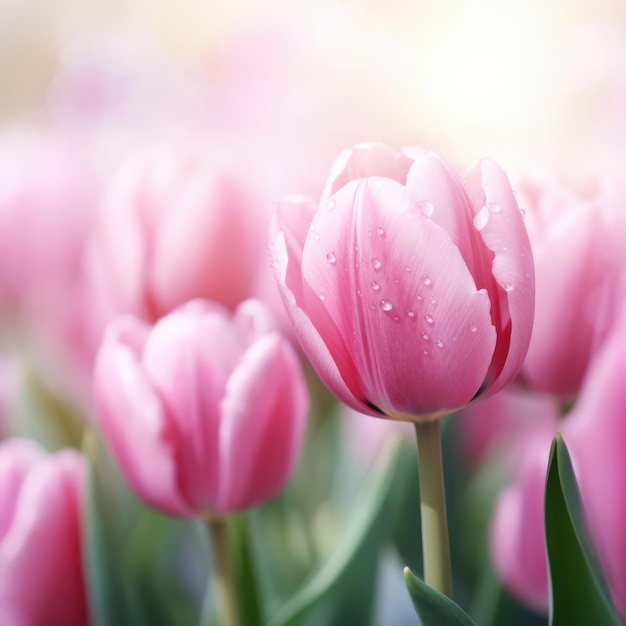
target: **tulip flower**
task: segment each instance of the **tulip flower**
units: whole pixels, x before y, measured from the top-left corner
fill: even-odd
[[[81,527],[80,512],[85,468],[82,457],[76,452],[67,450],[50,456],[32,441],[24,439],[10,439],[0,444],[0,623],[9,625],[16,624],[50,626],[60,624],[85,625],[89,623],[81,554]]]
[[[362,145],[341,156],[335,166],[319,208],[308,198],[287,198],[280,203],[272,228],[272,258],[283,299],[303,348],[321,378],[339,398],[356,410],[373,415],[423,422],[459,409],[480,395],[490,395],[503,388],[517,374],[527,350],[533,319],[533,264],[523,219],[505,174],[493,161],[483,160],[463,181],[440,157],[430,152],[413,158],[382,145]]]
[[[236,511],[261,503],[277,494],[290,477],[300,450],[308,406],[308,395],[298,359],[290,343],[272,328],[268,313],[260,302],[250,300],[241,304],[233,315],[219,304],[195,300],[175,310],[152,326],[133,316],[121,316],[110,322],[97,358],[94,377],[95,395],[102,431],[123,473],[138,495],[155,508],[171,514],[185,516]]]
[[[615,327],[589,369],[576,405],[561,423],[560,430],[569,449],[592,539],[605,572],[613,599],[622,619],[626,619],[626,539],[623,531],[626,520],[626,493],[623,482],[626,466],[623,450],[626,439],[626,424],[624,409],[626,401],[626,316]],[[555,432],[537,424],[533,439],[527,446],[512,483],[506,487],[499,498],[492,521],[491,552],[496,569],[509,589],[519,598],[537,610],[548,610],[549,594],[543,531],[543,502],[550,441]]]
[[[626,263],[626,222],[623,215],[624,188],[614,181],[604,180],[598,194],[585,197],[553,180],[535,180],[528,178],[520,186],[519,203],[525,210],[536,269],[536,318],[528,353],[522,369],[524,381],[534,389],[570,397],[578,392],[589,364],[608,334],[619,311],[621,292],[616,285]]]
[[[232,309],[249,295],[262,247],[260,235],[262,229],[258,199],[249,175],[243,184],[241,176],[220,154],[207,155],[187,146],[173,144],[164,149],[129,158],[120,169],[105,194],[95,243],[90,251],[94,274],[104,283],[114,312],[134,314],[152,322],[191,299],[204,298],[217,301]],[[237,241],[237,262],[227,263],[232,254],[233,241]]]
[[[483,160],[463,181],[438,155],[415,149],[401,152],[379,144],[364,144],[342,154],[334,165],[319,207],[304,197],[287,198],[280,203],[271,228],[270,248],[281,294],[299,341],[320,377],[336,395],[354,410],[376,416],[415,422],[417,431],[425,574],[426,582],[445,595],[451,596],[451,577],[439,425],[440,417],[503,388],[518,374],[530,340],[534,305],[534,278],[531,252],[523,220],[506,175],[493,161]]]

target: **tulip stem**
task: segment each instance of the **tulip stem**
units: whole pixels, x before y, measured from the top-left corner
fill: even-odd
[[[234,568],[228,531],[228,523],[226,517],[215,515],[207,515],[207,523],[211,544],[214,583],[214,594],[221,619],[219,623],[223,626],[240,626],[241,622],[237,597]]]
[[[440,428],[440,420],[436,419],[429,422],[416,424],[420,494],[424,575],[425,583],[449,598],[452,594],[452,580],[443,470]]]

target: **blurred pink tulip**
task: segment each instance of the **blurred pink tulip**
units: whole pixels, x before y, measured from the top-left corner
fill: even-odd
[[[609,586],[622,620],[626,619],[626,537],[623,532],[626,521],[626,491],[623,486],[626,467],[624,448],[626,436],[626,316],[615,328],[589,369],[576,405],[562,423],[560,428],[571,455],[593,541],[607,576]],[[491,550],[496,569],[510,590],[521,599],[538,610],[547,610],[549,595],[543,533],[543,500],[550,441],[556,431],[544,425],[536,429],[533,439],[526,442],[524,454],[517,468],[514,482],[505,489],[499,498],[492,523]]]
[[[536,393],[510,386],[482,402],[468,406],[461,413],[457,421],[459,446],[463,455],[469,464],[476,467],[489,455],[498,455],[510,467],[514,467],[518,456],[511,451],[523,450],[526,444],[526,434],[532,435],[537,429],[548,429],[551,433],[555,432],[559,415],[559,401],[553,395]]]
[[[564,429],[564,434],[571,449],[572,457],[595,546],[607,576],[609,587],[622,620],[626,623],[626,499],[626,329],[626,316],[622,315],[621,322],[607,340],[605,346],[593,364],[579,399]]]
[[[81,532],[80,511],[85,467],[82,458],[76,451],[64,451],[49,456],[31,440],[11,439],[0,444],[0,623],[9,625],[40,626],[64,624],[80,625],[89,623],[81,555]]]
[[[25,296],[32,288],[44,285],[76,271],[80,255],[90,222],[92,203],[90,173],[68,141],[52,133],[22,129],[6,134],[0,142],[0,248],[3,252],[0,267],[0,297],[9,298]]]
[[[162,150],[128,160],[114,179],[105,199],[92,261],[109,291],[112,308],[118,313],[133,313],[149,321],[155,321],[176,307],[193,298],[205,298],[217,301],[232,309],[249,295],[262,249],[265,227],[261,213],[266,209],[255,195],[248,175],[242,183],[242,174],[216,155],[208,156],[198,151],[173,144]]]
[[[517,373],[525,355],[532,327],[534,288],[532,256],[523,220],[504,172],[491,160],[482,161],[463,182],[436,154],[412,151],[412,157],[383,145],[365,144],[343,153],[336,162],[318,210],[311,199],[292,197],[281,201],[273,224],[270,247],[283,299],[303,348],[325,384],[346,404],[368,414],[416,421],[431,419],[464,406],[480,394],[489,395],[504,387]]]
[[[272,329],[267,310],[260,302],[249,300],[241,304],[233,315],[217,304],[197,300],[186,304],[163,318],[153,327],[135,317],[122,316],[110,323],[97,360],[95,374],[95,396],[103,432],[127,480],[141,497],[156,508],[177,515],[193,515],[207,511],[227,512],[252,506],[276,495],[289,479],[299,454],[308,410],[308,393],[297,357],[290,343]]]
[[[536,269],[536,316],[529,349],[522,371],[525,381],[536,390],[571,396],[578,391],[589,363],[611,328],[617,313],[622,291],[616,287],[626,264],[626,226],[624,196],[626,190],[613,181],[605,181],[600,192],[589,199],[578,196],[574,191],[550,180],[536,181],[527,180],[520,186],[519,203],[525,209]]]

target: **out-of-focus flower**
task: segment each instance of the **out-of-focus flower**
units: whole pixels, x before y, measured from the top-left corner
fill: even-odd
[[[594,542],[607,576],[609,587],[622,620],[626,621],[626,521],[626,489],[624,483],[626,466],[626,315],[607,340],[605,346],[592,367],[580,397],[567,424],[566,441],[571,448],[573,461]]]
[[[526,432],[531,434],[538,428],[546,428],[553,433],[556,429],[559,412],[559,400],[550,394],[540,394],[511,386],[479,403],[468,406],[461,413],[457,421],[459,447],[464,457],[471,466],[476,467],[489,455],[498,455],[510,467],[514,467],[519,454],[511,454],[512,450],[519,450],[521,454],[526,444]]]
[[[32,441],[23,439],[10,439],[0,444],[0,621],[4,624],[42,625],[71,624],[81,625],[89,622],[81,556],[80,512],[84,475],[84,461],[77,452],[66,450],[50,456]]]
[[[587,200],[552,180],[534,181],[528,180],[520,186],[519,204],[525,209],[536,269],[536,316],[529,349],[522,371],[524,380],[535,389],[562,395],[572,395],[578,391],[589,363],[611,329],[618,312],[623,291],[618,286],[626,264],[626,221],[624,214],[626,190],[614,181],[605,180],[599,193]]]
[[[493,162],[485,159],[469,173],[466,183],[435,154],[412,150],[412,157],[383,145],[365,144],[343,153],[336,162],[318,210],[310,199],[296,197],[281,201],[273,224],[270,247],[283,299],[303,348],[325,384],[343,401],[360,412],[408,420],[432,419],[463,406],[480,394],[490,394],[504,387],[517,373],[526,352],[532,328],[534,289],[532,256],[523,220],[504,172]]]
[[[232,309],[249,295],[263,245],[264,227],[261,214],[265,207],[241,173],[215,154],[211,156],[174,144],[148,155],[134,158],[126,163],[113,181],[104,201],[94,254],[96,264],[109,292],[113,310],[119,313],[132,313],[154,322],[176,307],[193,298],[213,299]]]
[[[92,203],[92,177],[70,144],[60,136],[50,132],[23,129],[10,132],[3,137],[0,143],[0,248],[3,252],[0,267],[0,295],[6,299],[26,297],[33,288],[44,286],[75,271],[90,222]]]
[[[252,506],[276,495],[287,482],[298,458],[308,409],[308,394],[298,359],[290,343],[272,328],[267,310],[261,303],[251,300],[242,303],[233,315],[218,304],[195,300],[179,308],[163,318],[153,327],[133,316],[122,316],[110,323],[97,360],[95,374],[95,397],[104,434],[127,480],[141,497],[156,508],[178,515],[193,515],[206,511],[227,512]]]
[[[593,541],[607,576],[610,590],[622,619],[626,619],[626,538],[623,531],[626,520],[626,492],[623,484],[626,467],[624,448],[626,437],[626,319],[624,316],[590,366],[577,403],[562,423],[561,430],[571,455]],[[534,438],[527,443],[513,483],[502,492],[495,511],[492,525],[491,552],[497,570],[510,590],[537,610],[547,610],[549,594],[543,532],[543,501],[550,442],[554,432],[543,424],[536,429]]]

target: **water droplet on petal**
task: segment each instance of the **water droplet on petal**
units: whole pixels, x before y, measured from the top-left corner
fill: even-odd
[[[426,341],[428,341],[429,337],[429,336],[426,332],[422,332],[421,334],[422,338]]]
[[[319,298],[321,301],[325,301],[326,298],[324,294],[319,294]]]
[[[433,214],[434,208],[433,204],[429,201],[424,199],[418,202],[418,206],[422,212],[426,217],[430,217]]]
[[[326,257],[329,263],[333,265],[336,264],[337,258],[336,260],[336,256],[334,252],[329,252]]]
[[[368,236],[371,237],[372,235],[372,231],[370,230],[368,230]]]
[[[374,269],[376,270],[380,270],[382,266],[382,262],[377,258],[372,258],[371,260],[371,264]]]
[[[274,269],[278,267],[279,264],[277,260],[271,260],[270,263],[270,267],[274,268]]]
[[[418,302],[421,302],[423,298],[422,295],[418,294],[416,298]]]
[[[316,232],[314,235],[314,239],[317,240],[321,239],[320,238],[320,234]]]
[[[442,348],[444,347],[444,344],[442,340],[440,339],[439,338],[436,342],[437,347],[441,349]]]
[[[474,216],[473,221],[474,226],[479,232],[487,225],[489,218],[489,209],[484,205],[479,212]]]
[[[385,235],[385,231],[381,226],[380,228],[379,226],[378,231],[379,236],[384,237]]]
[[[503,287],[505,291],[509,292],[513,290],[513,284],[507,281],[508,282],[504,282]]]
[[[526,213],[525,209],[521,208],[519,210],[522,217],[523,218],[525,218]]]
[[[500,207],[497,203],[493,202],[488,202],[483,205],[487,208],[490,213],[497,213],[500,211]]]
[[[331,211],[335,209],[336,205],[336,201],[334,198],[330,198],[328,201],[328,209]]]
[[[359,290],[357,290],[357,295],[360,297],[362,297],[362,292],[359,288]]]
[[[426,357],[429,353],[430,352],[426,349],[425,350],[424,348],[423,353]]]
[[[372,310],[376,310],[376,306],[373,304],[371,304],[370,307]]]
[[[392,310],[393,309],[393,305],[390,301],[386,299],[382,299],[380,302],[380,306],[383,311],[387,312]]]
[[[268,249],[271,253],[275,248],[275,244],[272,242],[271,241],[268,245]]]
[[[354,250],[357,254],[359,252],[359,248],[358,245],[354,245]]]
[[[434,320],[432,316],[428,314],[427,314],[425,315],[424,316],[424,320],[429,324],[433,324],[434,322]]]
[[[415,317],[415,312],[411,309],[407,309],[406,312],[408,316],[408,317],[413,318]]]
[[[395,279],[394,277],[394,283],[396,284],[400,284],[400,279],[396,277]]]
[[[426,286],[427,284],[427,286],[432,284],[432,280],[426,275],[423,276],[423,281]]]
[[[405,266],[405,270],[407,273],[411,272],[411,268],[409,266]]]
[[[430,300],[430,301],[433,305],[437,303],[435,302],[437,302],[435,298],[431,297]]]
[[[371,283],[371,287],[374,291],[378,291],[382,288],[380,286],[376,281],[372,281]]]
[[[477,327],[475,323],[471,322],[469,327],[470,331],[471,332],[473,333],[477,331]]]
[[[396,322],[398,322],[400,318],[399,319],[399,315],[398,317],[397,315],[393,317],[393,320]]]

